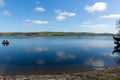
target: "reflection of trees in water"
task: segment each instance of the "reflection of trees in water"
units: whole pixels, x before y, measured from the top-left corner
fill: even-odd
[[[114,48],[113,55],[117,55],[120,56],[120,45],[116,45]],[[120,64],[120,58],[118,58],[117,60],[116,58],[116,62],[119,66]]]
[[[8,46],[10,44],[3,44],[4,46]]]
[[[119,66],[120,64],[120,59],[117,59],[116,62]]]
[[[114,49],[113,54],[118,53],[116,54],[120,54],[120,45],[119,47],[118,45],[114,47]]]
[[[4,46],[8,46],[9,45],[9,41],[7,40],[3,40],[2,43]]]

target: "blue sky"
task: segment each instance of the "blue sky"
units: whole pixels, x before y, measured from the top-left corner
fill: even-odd
[[[120,4],[120,0],[114,0],[116,1],[110,0],[0,0],[0,32],[41,32],[45,31],[60,32],[85,32],[104,33],[114,33],[117,31],[115,27],[115,23],[120,17],[120,8],[119,10]]]

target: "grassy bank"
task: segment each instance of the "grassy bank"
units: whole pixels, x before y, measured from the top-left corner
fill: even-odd
[[[0,33],[0,36],[110,36],[114,34],[108,33],[97,33],[83,32],[36,32],[22,33],[16,32],[12,33],[13,32],[9,33]]]

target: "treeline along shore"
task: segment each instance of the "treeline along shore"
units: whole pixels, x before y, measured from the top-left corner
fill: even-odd
[[[111,36],[115,34],[109,33],[97,33],[83,32],[8,32],[6,33],[0,33],[0,36]]]

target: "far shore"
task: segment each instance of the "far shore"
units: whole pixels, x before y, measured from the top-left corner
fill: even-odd
[[[84,32],[23,32],[25,33],[21,32],[8,32],[6,33],[0,33],[0,36],[111,36],[115,35],[111,33],[98,33]]]

